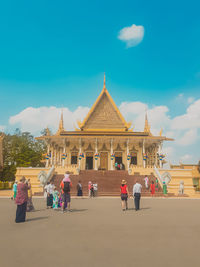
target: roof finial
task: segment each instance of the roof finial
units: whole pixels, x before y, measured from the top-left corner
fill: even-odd
[[[147,111],[147,106],[145,109],[145,121],[144,132],[146,132],[150,134],[151,134],[150,130],[150,126],[148,122]]]
[[[64,127],[63,116],[63,107],[61,111],[61,116],[59,124],[59,128],[57,132],[57,134],[58,134],[63,131],[64,131]]]
[[[104,84],[103,89],[106,89],[106,84],[105,71],[104,73]]]

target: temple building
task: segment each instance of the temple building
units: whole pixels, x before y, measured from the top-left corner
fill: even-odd
[[[139,167],[144,168],[151,168],[154,166],[161,168],[163,163],[164,157],[161,152],[162,145],[164,141],[169,141],[174,140],[162,136],[162,131],[158,136],[154,136],[150,130],[150,126],[146,113],[144,120],[144,131],[140,132],[137,132],[131,129],[131,124],[125,120],[106,88],[105,77],[104,75],[104,86],[99,96],[87,115],[85,119],[81,122],[77,122],[79,128],[72,131],[64,130],[63,113],[61,115],[58,131],[52,136],[47,128],[46,135],[38,137],[36,139],[45,140],[47,147],[47,152],[44,156],[46,161],[46,167],[62,168],[70,171],[74,173],[78,170],[85,170],[89,169],[98,170],[114,170],[116,163],[119,164],[122,169],[130,171],[135,168]]]

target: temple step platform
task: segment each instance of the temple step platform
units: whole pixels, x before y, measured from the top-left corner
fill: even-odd
[[[144,181],[145,175],[129,175],[127,171],[123,170],[105,171],[86,170],[82,170],[79,175],[70,175],[72,183],[71,195],[74,196],[77,194],[76,186],[79,180],[81,182],[83,190],[83,195],[86,196],[88,195],[88,182],[97,183],[98,185],[98,196],[120,196],[120,188],[121,182],[124,178],[127,182],[130,194],[132,195],[132,190],[133,186],[137,181],[142,184],[142,196],[151,196],[150,190],[145,188]],[[55,174],[52,179],[53,182],[59,191],[61,181],[64,178],[63,174]],[[152,181],[156,182],[156,178],[153,174],[148,176],[149,180],[149,185]],[[163,196],[162,189],[159,184],[158,192],[156,192],[156,196]]]

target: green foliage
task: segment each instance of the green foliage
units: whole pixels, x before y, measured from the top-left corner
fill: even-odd
[[[17,128],[13,135],[7,134],[4,138],[3,148],[4,162],[4,167],[0,174],[0,180],[5,181],[10,181],[14,180],[17,167],[40,167],[45,166],[41,162],[42,158],[42,154],[46,151],[46,146],[44,142],[40,140],[35,140],[33,136],[28,132],[22,132]]]

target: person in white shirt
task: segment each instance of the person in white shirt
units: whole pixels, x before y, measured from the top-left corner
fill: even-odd
[[[95,182],[93,185],[94,193],[95,198],[97,196],[98,188],[98,184]]]
[[[53,194],[55,186],[54,185],[52,181],[46,186],[47,198],[47,208],[50,208],[48,207],[52,208],[53,206]]]
[[[139,181],[136,181],[136,183],[133,187],[133,194],[135,206],[135,209],[136,211],[140,209],[140,203],[141,193],[142,185],[137,182]]]
[[[147,189],[149,188],[149,180],[147,176],[144,178],[146,190]]]

